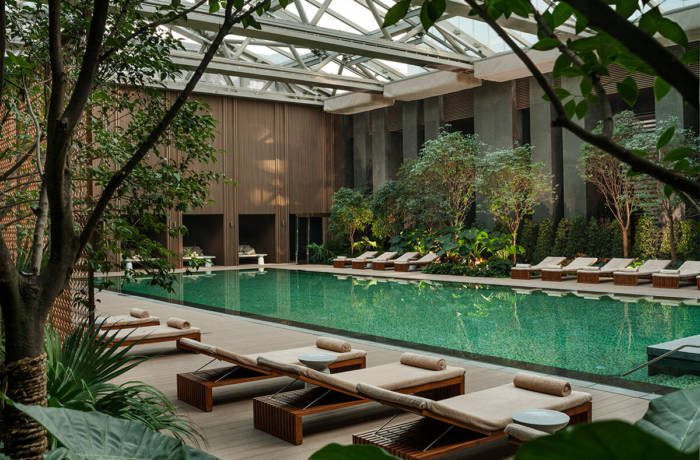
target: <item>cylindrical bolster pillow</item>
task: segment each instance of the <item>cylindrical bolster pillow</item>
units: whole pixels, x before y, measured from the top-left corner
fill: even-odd
[[[517,373],[513,381],[514,386],[533,391],[559,396],[567,396],[571,394],[571,386],[569,382],[554,378],[525,373]]]
[[[446,361],[442,358],[432,357],[408,352],[403,354],[400,359],[401,364],[425,369],[438,371],[446,369]]]
[[[319,337],[316,341],[316,347],[327,350],[332,351],[339,353],[344,353],[349,352],[353,349],[350,343],[342,340],[328,337]]]
[[[167,320],[167,326],[174,328],[181,329],[186,329],[190,328],[190,323],[187,321],[183,319],[174,317],[172,317]]]
[[[150,316],[148,311],[143,309],[137,308],[131,308],[130,311],[130,316],[137,318],[147,318]]]

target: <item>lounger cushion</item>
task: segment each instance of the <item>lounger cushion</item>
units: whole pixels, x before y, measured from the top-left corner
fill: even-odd
[[[269,359],[265,357],[260,357],[257,361],[257,365],[266,368],[280,371],[288,374],[297,375],[302,375],[302,373],[306,368],[302,366],[294,364],[283,363]]]
[[[185,329],[181,329],[170,327],[166,325],[161,325],[157,326],[152,326],[142,327],[135,329],[123,329],[116,331],[114,335],[110,335],[110,337],[114,337],[117,341],[127,337],[128,341],[150,338],[150,339],[159,338],[164,338],[169,337],[176,338],[180,336],[189,335],[200,331],[200,329],[192,327]]]
[[[245,366],[253,367],[257,367],[257,356],[252,357],[249,355],[242,355],[223,348],[217,347],[216,349],[216,353],[227,361],[233,363],[237,363],[241,364]]]
[[[101,327],[110,327],[118,325],[122,325],[137,326],[140,324],[148,323],[158,319],[157,317],[153,317],[137,318],[130,315],[114,315],[116,316],[100,317],[96,318],[96,323]]]
[[[512,414],[519,411],[531,409],[545,409],[563,411],[591,401],[592,397],[587,393],[573,391],[570,395],[563,397],[536,392],[515,387],[513,383],[438,401],[432,401],[429,410],[438,415],[453,420],[478,431],[485,432],[493,432],[503,430],[512,420]]]
[[[444,370],[446,367],[446,363],[445,359],[407,352],[402,354],[400,358],[400,363],[408,366],[412,366],[435,371]]]
[[[246,358],[254,362],[260,357],[264,357],[270,360],[283,363],[302,365],[298,360],[299,356],[307,354],[331,354],[336,356],[336,361],[340,361],[359,358],[366,356],[366,352],[362,350],[354,349],[348,352],[340,353],[334,352],[326,349],[322,349],[315,346],[308,346],[299,348],[271,351],[245,355]]]
[[[352,347],[350,343],[346,341],[329,337],[319,337],[316,341],[316,346],[319,348],[340,353],[348,352],[352,350]]]
[[[393,391],[383,389],[373,385],[361,383],[357,385],[358,393],[368,398],[376,401],[398,406],[406,410],[419,412],[429,408],[430,400],[419,396],[400,393]]]
[[[551,377],[519,372],[513,379],[513,383],[516,387],[548,394],[556,396],[567,396],[572,392],[569,382],[559,379]]]
[[[217,354],[217,349],[215,346],[198,341],[191,339],[187,338],[183,338],[180,343],[196,352],[210,354]]]
[[[189,329],[191,325],[190,325],[189,321],[180,318],[174,317],[172,317],[168,319],[166,323],[169,327],[173,328],[182,329]]]
[[[130,311],[130,316],[134,317],[135,318],[147,318],[150,316],[148,311],[143,309],[137,308],[131,308]]]
[[[449,366],[440,371],[429,370],[397,363],[388,364],[349,371],[331,375],[322,373],[308,368],[304,368],[304,375],[318,381],[344,390],[351,393],[357,393],[357,384],[363,383],[372,385],[389,390],[400,390],[412,387],[440,381],[464,375],[465,369],[458,367]]]
[[[505,428],[505,432],[510,436],[520,441],[524,442],[532,440],[541,437],[549,435],[549,433],[542,431],[523,425],[515,423],[510,423]]]

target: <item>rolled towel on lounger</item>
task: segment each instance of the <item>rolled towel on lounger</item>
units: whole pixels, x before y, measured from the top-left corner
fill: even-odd
[[[661,269],[659,272],[659,273],[664,274],[679,274],[681,270],[677,269]]]
[[[150,316],[148,311],[143,309],[137,308],[131,308],[130,311],[130,316],[137,318],[147,318]]]
[[[517,373],[513,380],[514,386],[524,389],[563,397],[571,394],[571,386],[569,382],[555,378],[525,373]]]
[[[517,263],[515,266],[515,268],[527,268],[531,267],[531,264],[521,263]]]
[[[167,326],[179,329],[186,329],[190,328],[190,323],[187,321],[183,319],[175,317],[171,317],[166,322]]]
[[[445,359],[412,353],[403,353],[400,359],[400,363],[406,365],[425,369],[438,371],[446,369],[446,363]]]
[[[316,346],[319,348],[340,353],[346,353],[351,351],[352,347],[350,343],[346,341],[339,339],[328,337],[319,337],[316,341]]]

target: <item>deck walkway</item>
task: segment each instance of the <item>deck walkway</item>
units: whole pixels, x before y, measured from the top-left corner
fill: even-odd
[[[304,445],[294,446],[253,428],[251,397],[271,393],[286,383],[283,378],[241,385],[234,389],[224,388],[215,393],[215,406],[213,412],[204,413],[178,401],[176,397],[175,373],[193,371],[209,360],[201,355],[175,353],[173,343],[138,346],[138,353],[155,357],[121,377],[120,381],[141,380],[157,387],[176,403],[179,411],[193,420],[201,427],[208,441],[207,451],[223,459],[306,459],[309,455],[330,442],[351,443],[351,434],[376,428],[393,414],[392,410],[375,404],[356,407],[313,418],[306,423]],[[203,330],[203,341],[243,353],[312,345],[316,333],[299,329],[176,305],[108,292],[97,293],[99,313],[125,314],[131,306],[145,308],[163,320],[170,316],[184,317]],[[603,385],[571,380],[576,388],[593,393],[593,419],[597,420],[614,418],[630,421],[638,420],[647,409],[649,399],[655,396],[628,390],[610,388]],[[467,368],[467,391],[476,391],[512,381],[513,369],[449,358],[451,363]],[[403,349],[351,339],[357,346],[368,351],[368,366],[397,361]],[[513,454],[508,445],[494,445],[460,458],[506,458]]]

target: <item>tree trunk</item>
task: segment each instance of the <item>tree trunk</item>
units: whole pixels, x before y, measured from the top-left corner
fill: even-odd
[[[512,234],[512,240],[513,248],[514,252],[512,258],[513,256],[513,263],[515,264],[517,261],[517,253],[515,250],[515,249],[517,245],[517,227],[516,229]]]
[[[677,244],[675,232],[675,228],[673,215],[673,211],[669,211],[667,216],[669,229],[669,243],[671,258],[672,262],[675,262],[677,258]]]
[[[46,356],[43,348],[45,315],[35,313],[42,310],[34,299],[19,305],[9,305],[5,299],[2,306],[5,338],[5,361],[0,369],[0,383],[9,399],[22,404],[47,406],[47,391]],[[2,427],[1,434],[4,445],[4,453],[13,459],[41,459],[48,446],[48,442],[44,428],[38,422],[6,404],[2,411]]]
[[[629,253],[629,228],[625,227],[622,227],[621,230],[622,235],[623,257],[628,257]]]

